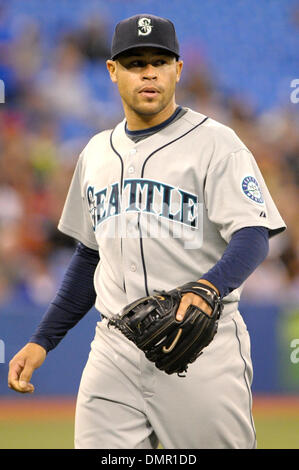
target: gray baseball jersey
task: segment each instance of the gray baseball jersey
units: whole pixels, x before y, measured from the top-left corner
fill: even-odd
[[[190,365],[186,378],[169,376],[154,366],[134,344],[113,328],[107,328],[107,317],[120,311],[127,304],[156,290],[173,288],[192,280],[197,280],[220,259],[233,233],[244,226],[263,226],[269,229],[270,236],[283,230],[285,225],[276,208],[252,154],[231,129],[203,115],[188,109],[184,115],[158,132],[138,142],[132,141],[125,133],[125,120],[111,130],[102,132],[93,137],[80,155],[59,224],[60,230],[99,252],[100,260],[95,273],[94,283],[97,294],[96,307],[105,316],[97,325],[88,360],[83,372],[77,399],[75,426],[75,448],[155,448],[159,441],[164,448],[256,448],[256,440],[252,412],[252,370],[249,335],[238,308],[241,286],[225,297],[225,305],[216,336],[200,358]]]
[[[96,307],[105,317],[117,312],[128,303],[157,289],[170,289],[189,281],[198,279],[220,259],[233,233],[246,226],[263,226],[269,228],[270,236],[284,229],[285,225],[271,197],[254,158],[232,129],[189,109],[181,118],[159,132],[137,143],[128,138],[125,132],[125,120],[115,127],[115,131],[108,130],[94,136],[80,155],[59,225],[61,231],[77,239],[89,247],[99,251],[100,261],[96,270],[94,282],[97,294]],[[242,286],[229,294],[225,299],[224,315],[236,309],[240,298]]]

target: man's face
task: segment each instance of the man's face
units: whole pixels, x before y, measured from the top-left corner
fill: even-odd
[[[107,66],[112,81],[118,85],[119,92],[124,105],[125,110],[130,110],[141,116],[151,116],[157,114],[174,102],[175,89],[176,85],[180,78],[182,66],[182,61],[177,61],[174,56],[160,49],[147,47],[143,48],[137,48],[122,54],[115,61],[107,60]]]

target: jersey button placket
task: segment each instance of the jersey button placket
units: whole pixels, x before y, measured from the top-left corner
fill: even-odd
[[[138,271],[139,255],[138,230],[137,224],[138,222],[138,213],[129,210],[125,216],[126,221],[125,226],[126,234],[124,239],[123,237],[123,251],[125,271],[125,281],[127,289],[127,294],[135,296],[136,285],[140,283],[139,278],[140,274]],[[125,160],[125,165],[124,178],[132,179],[136,177],[137,164],[136,160],[137,156],[137,150],[133,148],[126,153]],[[126,185],[126,192],[128,199],[123,203],[127,205],[130,197],[128,191],[130,185]]]
[[[135,157],[136,159],[137,150],[134,148],[127,153],[126,157],[126,174],[130,177],[134,176],[134,175],[136,171],[136,163]]]

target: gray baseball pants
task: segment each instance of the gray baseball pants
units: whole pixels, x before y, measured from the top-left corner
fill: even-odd
[[[77,399],[75,422],[75,449],[155,449],[159,444],[165,449],[248,449],[256,448],[256,440],[252,412],[252,397],[251,393],[252,367],[250,352],[250,341],[247,329],[239,312],[236,311],[220,319],[217,335],[212,342],[195,362],[189,366],[186,376],[169,375],[159,370],[129,341],[118,331],[113,328],[107,328],[107,319],[97,323],[95,335],[87,363],[83,371]]]

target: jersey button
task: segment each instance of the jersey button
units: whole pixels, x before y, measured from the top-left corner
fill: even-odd
[[[137,269],[135,264],[131,264],[130,269],[132,272],[135,272],[136,270]]]
[[[135,170],[134,166],[130,166],[128,169],[128,171],[130,174],[134,173]]]
[[[138,151],[134,148],[130,150],[129,153],[131,155],[135,155],[137,152]]]

